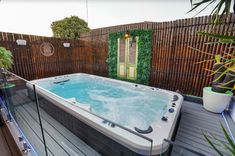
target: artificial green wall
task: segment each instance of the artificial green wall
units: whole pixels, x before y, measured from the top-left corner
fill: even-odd
[[[137,36],[139,37],[138,46],[138,55],[137,72],[137,76],[136,80],[127,80],[128,81],[134,82],[136,83],[148,85],[149,84],[149,80],[151,67],[152,45],[152,30],[132,30],[130,31],[129,32],[131,37],[135,38]],[[110,33],[109,36],[109,40],[108,45],[109,49],[109,53],[107,61],[108,65],[109,77],[116,79],[122,79],[117,77],[117,62],[118,38],[124,38],[125,32],[117,32],[115,33]],[[123,79],[121,80],[126,80],[126,79],[121,78]]]

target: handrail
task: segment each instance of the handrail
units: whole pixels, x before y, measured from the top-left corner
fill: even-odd
[[[8,73],[9,73],[22,80],[30,83],[30,81],[23,78],[7,70],[5,71]],[[31,82],[31,84],[32,84],[32,83]]]
[[[45,138],[44,134],[43,125],[42,124],[40,111],[39,106],[38,97],[36,93],[36,88],[34,84],[33,86],[34,95],[37,111],[39,120],[40,128],[42,133],[42,137],[45,150],[45,152],[46,156],[48,156],[47,147]]]

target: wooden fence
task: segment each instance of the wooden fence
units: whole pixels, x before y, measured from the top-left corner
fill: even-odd
[[[210,54],[232,53],[235,49],[229,48],[231,45],[223,44],[204,44],[208,42],[217,41],[213,39],[197,34],[203,31],[217,33],[227,35],[235,35],[234,26],[235,28],[235,16],[231,14],[227,17],[224,17],[221,23],[217,25],[213,25],[211,18],[211,16],[200,17],[159,23],[147,22],[125,25],[96,29],[88,33],[82,34],[81,39],[88,41],[93,41],[103,43],[108,43],[108,34],[112,32],[124,31],[138,29],[150,29],[154,31],[152,41],[153,46],[152,53],[152,61],[151,68],[150,85],[175,91],[178,90],[186,94],[201,96],[202,94],[202,88],[211,84],[211,74],[204,69],[211,69],[213,62],[206,62],[198,65],[197,62],[209,59],[211,59],[211,55],[204,54],[193,49],[195,48]]]
[[[29,80],[52,76],[73,73],[81,72],[104,76],[108,75],[106,60],[108,55],[108,34],[112,32],[124,31],[138,29],[150,29],[154,31],[152,41],[153,46],[152,53],[152,61],[151,68],[150,85],[175,91],[177,89],[186,94],[198,95],[202,95],[202,88],[210,84],[211,78],[204,68],[210,69],[212,65],[212,62],[200,64],[196,64],[196,62],[211,58],[211,56],[193,50],[192,47],[213,54],[217,54],[226,52],[230,53],[234,50],[228,46],[230,45],[212,44],[204,44],[204,43],[216,40],[203,36],[197,34],[198,31],[203,31],[234,35],[234,30],[233,32],[235,16],[230,15],[220,24],[214,26],[211,22],[211,17],[202,17],[165,22],[161,23],[149,22],[138,23],[97,29],[93,30],[89,33],[85,33],[81,35],[81,40],[66,40],[37,36],[17,34],[7,33],[0,33],[0,46],[3,46],[12,51],[14,56],[14,64],[12,70],[15,73]],[[44,42],[48,42],[52,44],[54,48],[54,55],[47,57],[41,54],[40,47]],[[16,39],[23,39],[27,41],[27,45],[25,46],[16,45]],[[71,47],[66,48],[62,45],[66,42],[71,43]]]
[[[65,40],[53,38],[38,36],[27,35],[7,33],[0,33],[0,46],[3,46],[10,50],[13,54],[14,60],[14,64],[11,71],[28,80],[36,79],[40,78],[66,74],[80,72],[89,73],[98,75],[107,76],[107,70],[106,59],[107,53],[106,49],[102,50],[107,45],[100,43],[78,40]],[[54,54],[51,56],[44,56],[41,52],[40,48],[43,43],[51,43],[54,48]],[[17,45],[16,40],[18,39],[23,39],[27,41],[27,45]],[[69,43],[72,45],[68,48],[65,48],[62,43]]]

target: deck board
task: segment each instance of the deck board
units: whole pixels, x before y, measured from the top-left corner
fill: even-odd
[[[202,105],[190,102],[184,101],[182,107],[181,112],[181,116],[175,139],[175,143],[202,153],[209,156],[213,156],[217,154],[213,151],[204,138],[202,134],[203,130],[211,133],[218,138],[225,142],[227,142],[220,127],[220,122],[225,126],[225,122],[221,114],[217,114],[211,113],[203,109]],[[79,155],[96,156],[101,155],[93,149],[72,133],[66,128],[53,118],[49,115],[42,109],[40,109],[41,117],[45,135],[47,141],[48,151],[49,155]],[[27,93],[25,90],[16,93],[12,98],[16,106],[16,112],[17,120],[21,126],[22,130],[27,133],[26,136],[30,136],[32,138],[28,140],[30,140],[32,144],[35,144],[37,149],[42,149],[38,151],[43,153],[44,147],[43,148],[42,137],[40,131],[39,122],[36,109],[36,105],[32,100],[27,97]],[[173,147],[171,155],[173,156],[186,155],[193,155],[178,147]],[[235,125],[230,120],[229,116],[225,114],[231,124],[232,132],[235,133]]]
[[[217,155],[215,151],[211,148],[205,139],[203,135],[203,132],[208,132],[216,137],[225,143],[227,143],[227,141],[224,136],[222,131],[221,128],[220,124],[224,125],[226,129],[227,129],[224,118],[223,118],[222,114],[217,114],[206,111],[201,104],[194,103],[192,102],[184,101],[182,106],[181,113],[181,117],[178,128],[176,133],[175,142],[176,143],[183,146],[194,150],[203,154],[207,156],[213,156]],[[173,147],[171,155],[174,156],[178,156],[180,152],[179,152],[181,149],[177,147]],[[193,154],[187,151],[183,151],[184,155],[191,155]],[[223,153],[223,154],[228,155],[228,153],[223,149],[221,149]],[[219,143],[215,142],[214,143],[218,145],[218,144]]]
[[[18,125],[19,125],[21,129],[24,133],[29,141],[37,151],[37,154],[40,155],[45,155],[45,150],[42,139],[41,133],[38,133],[32,129],[30,124],[26,121],[25,121],[23,117],[21,117],[20,113],[17,113],[16,116],[18,120],[17,119]],[[50,156],[54,156],[54,155],[48,147],[48,155]]]
[[[44,133],[46,141],[48,148],[52,151],[53,155],[58,156],[56,155],[60,155],[62,156],[62,155],[66,156],[69,155],[63,148],[56,140],[60,138],[53,138],[50,133],[49,135],[48,132],[45,130],[49,130],[47,129],[48,128],[44,129]],[[17,114],[19,114],[20,118],[17,118],[21,120],[21,119],[27,122],[30,127],[35,133],[40,135],[41,133],[40,127],[38,123],[33,119],[32,118],[22,107],[17,107],[16,115]]]
[[[63,126],[57,121],[49,115],[43,110],[42,109],[40,110],[42,121],[43,126],[49,127],[52,129],[56,129],[57,131],[56,130],[57,135],[61,135],[61,138],[66,139],[64,142],[64,143],[69,144],[71,144],[72,149],[73,148],[77,148],[75,149],[78,153],[82,153],[85,155],[94,155],[96,152],[86,144],[80,139],[78,138],[66,128]],[[36,107],[32,105],[25,105],[24,107],[30,112],[36,111]],[[82,150],[79,149],[82,148]]]
[[[41,118],[42,122],[44,131],[44,135],[46,139],[46,143],[48,148],[48,154],[51,156],[55,155],[62,156],[70,155],[77,156],[97,156],[101,155],[93,149],[72,133],[57,121],[54,119],[44,111],[40,108]],[[39,155],[44,155],[44,148],[39,123],[39,119],[37,114],[35,102],[30,99],[26,97],[27,91],[21,91],[12,97],[15,105],[15,113],[19,124],[24,133],[27,133],[28,139],[34,146],[36,148]]]
[[[100,154],[98,153],[93,149],[85,143],[82,140],[72,133],[66,128],[56,120],[48,114],[42,109],[40,109],[41,118],[42,122],[43,128],[46,128],[46,131],[47,133],[52,135],[54,139],[55,138],[59,138],[58,137],[53,135],[57,134],[59,136],[60,140],[59,142],[64,146],[67,150],[72,151],[72,155],[76,155],[73,149],[75,148],[76,153],[77,153],[80,155],[86,155],[99,156]],[[23,100],[25,104],[20,105],[32,116],[33,116],[33,119],[37,121],[39,125],[38,117],[36,113],[36,104],[33,102],[29,103],[30,99],[26,97],[24,92],[21,92],[17,95],[19,95],[17,99],[19,98],[24,99]],[[63,140],[61,141],[61,139],[65,139]]]

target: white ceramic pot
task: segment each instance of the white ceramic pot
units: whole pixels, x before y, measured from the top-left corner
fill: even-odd
[[[211,87],[204,87],[203,90],[203,107],[207,110],[211,112],[218,113],[222,113],[229,104],[230,104],[233,93],[230,91],[225,92],[227,93],[221,93],[215,92],[211,90]]]

